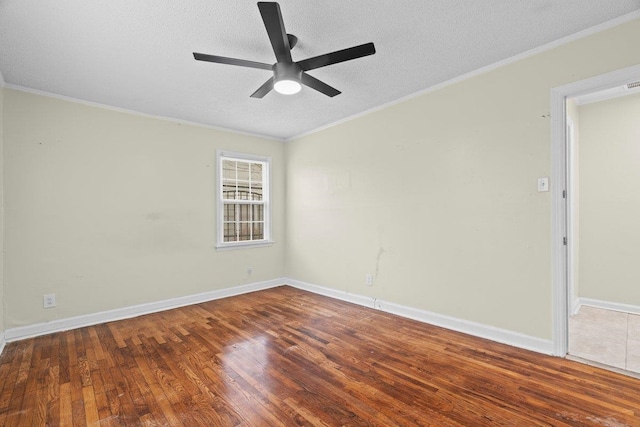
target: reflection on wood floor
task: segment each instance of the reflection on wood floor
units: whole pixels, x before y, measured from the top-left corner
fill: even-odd
[[[188,426],[369,425],[513,426],[640,425],[640,380],[563,359],[544,356],[284,286],[125,320],[9,343],[0,359],[0,426],[137,426],[141,425]]]

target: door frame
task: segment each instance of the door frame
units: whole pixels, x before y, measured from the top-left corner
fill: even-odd
[[[566,131],[567,181],[566,205],[567,225],[567,268],[568,304],[569,316],[576,314],[577,303],[576,286],[576,271],[575,263],[577,256],[575,225],[577,208],[576,171],[577,156],[576,149],[576,140],[575,136],[576,128],[575,124],[571,118],[567,115]]]
[[[552,302],[552,328],[553,354],[562,357],[567,356],[568,346],[568,321],[570,310],[570,301],[568,281],[568,246],[572,242],[565,242],[568,235],[568,231],[572,225],[572,219],[568,214],[567,201],[571,199],[569,195],[568,159],[567,122],[566,99],[623,85],[640,77],[640,64],[553,88],[551,92],[551,138],[552,172],[550,189],[552,194],[552,285],[553,291]]]

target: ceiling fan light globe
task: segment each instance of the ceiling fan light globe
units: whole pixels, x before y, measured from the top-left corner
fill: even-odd
[[[291,79],[283,79],[276,81],[274,85],[274,89],[279,93],[287,95],[291,95],[300,92],[302,87],[301,83],[295,80]]]

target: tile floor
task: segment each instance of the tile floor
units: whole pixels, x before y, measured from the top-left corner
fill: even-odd
[[[577,314],[569,318],[569,355],[633,372],[640,373],[640,315],[631,314],[598,308],[583,305]]]

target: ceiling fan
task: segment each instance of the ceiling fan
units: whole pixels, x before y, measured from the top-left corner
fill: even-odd
[[[233,58],[197,53],[193,53],[195,60],[269,70],[273,72],[273,77],[268,80],[250,96],[254,98],[262,98],[273,89],[282,94],[295,94],[301,90],[302,84],[310,87],[332,98],[342,92],[309,75],[306,71],[374,54],[375,48],[372,42],[294,62],[291,56],[291,50],[297,43],[297,37],[286,33],[279,5],[277,2],[258,2],[258,6],[277,60],[273,65],[265,63]]]

